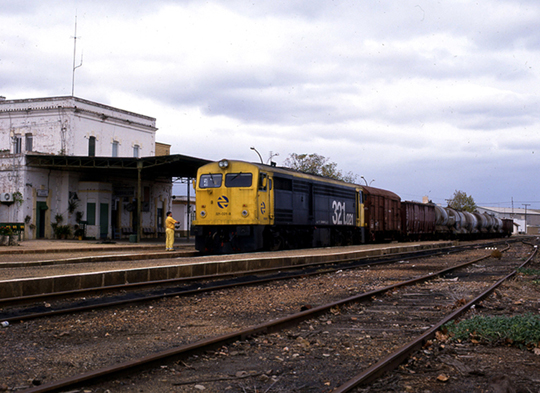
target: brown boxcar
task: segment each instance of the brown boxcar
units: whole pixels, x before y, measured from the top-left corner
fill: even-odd
[[[362,186],[362,198],[364,206],[364,220],[366,228],[366,242],[373,242],[391,241],[399,238],[401,233],[401,222],[400,197],[396,194],[389,191],[367,186]]]
[[[504,235],[504,236],[508,237],[512,235],[514,227],[513,224],[513,220],[511,219],[502,219],[502,224],[503,222],[502,228],[502,232]]]
[[[413,240],[428,239],[434,237],[436,218],[435,205],[430,203],[423,203],[411,201],[401,201],[401,208],[402,232],[405,240]]]

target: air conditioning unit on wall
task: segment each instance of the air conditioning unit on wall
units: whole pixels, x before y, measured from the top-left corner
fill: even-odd
[[[2,192],[0,198],[1,198],[1,202],[7,203],[8,202],[13,202],[13,195],[12,193]]]

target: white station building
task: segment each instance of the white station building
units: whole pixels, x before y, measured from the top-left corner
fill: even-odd
[[[83,230],[85,238],[106,239],[153,237],[157,237],[162,233],[166,210],[172,210],[172,178],[195,177],[197,168],[209,161],[186,156],[169,154],[170,146],[156,142],[156,118],[119,109],[71,96],[46,98],[7,100],[0,96],[0,224],[15,224],[24,229],[24,238],[29,239],[79,236]]]

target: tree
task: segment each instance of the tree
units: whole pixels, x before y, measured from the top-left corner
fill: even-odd
[[[476,210],[477,206],[472,196],[467,196],[466,192],[456,190],[452,198],[448,200],[448,207],[460,211],[464,211],[473,212]]]
[[[356,182],[357,175],[350,172],[344,175],[341,171],[337,169],[337,164],[334,162],[329,162],[329,158],[319,155],[315,153],[311,154],[301,154],[291,153],[284,163],[284,166],[296,170],[303,172],[322,176],[351,183]]]

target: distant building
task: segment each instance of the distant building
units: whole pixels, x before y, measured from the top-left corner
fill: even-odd
[[[156,143],[156,119],[151,117],[115,108],[75,97],[66,97],[8,100],[0,97],[0,223],[16,223],[25,225],[25,238],[52,238],[59,235],[57,229],[60,225],[72,233],[78,229],[85,229],[85,236],[92,238],[126,238],[136,233],[145,237],[156,237],[162,233],[166,210],[172,209],[172,176],[183,176],[181,169],[187,161],[189,165],[189,177],[204,160],[181,156],[169,156],[170,145]]]
[[[190,194],[189,201],[189,205],[190,207],[188,211],[188,196],[173,196],[172,206],[172,210],[173,216],[176,220],[180,222],[180,226],[177,232],[177,236],[186,237],[188,236],[191,225],[192,218],[195,213],[195,196]]]
[[[170,155],[170,151],[171,145],[158,142],[156,142],[156,151],[155,155],[158,156]]]
[[[489,214],[493,214],[501,219],[504,218],[513,219],[514,223],[514,233],[540,234],[540,211],[532,209],[514,208],[479,207],[476,209],[481,213],[487,212]]]

